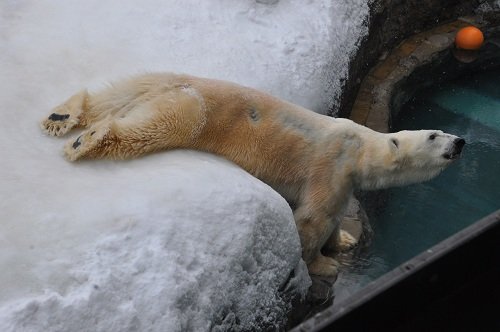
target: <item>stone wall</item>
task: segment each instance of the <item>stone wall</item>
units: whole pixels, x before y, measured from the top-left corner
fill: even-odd
[[[480,51],[475,54],[474,60],[470,63],[465,63],[457,60],[449,50],[445,50],[436,54],[431,61],[418,66],[411,74],[397,82],[393,88],[389,107],[392,116],[397,115],[401,108],[418,90],[423,88],[437,85],[442,82],[450,81],[457,78],[479,72],[483,72],[496,69],[500,67],[500,27],[497,22],[493,22],[489,21],[488,23],[497,25],[490,27],[487,26],[481,27],[485,37],[485,42]],[[497,12],[498,17],[500,18],[500,12]]]
[[[337,116],[348,117],[359,87],[361,80],[378,59],[410,35],[426,30],[441,23],[454,20],[458,17],[473,14],[475,8],[485,1],[477,0],[373,0],[370,5],[369,33],[360,43],[359,51],[350,63],[349,76],[345,83],[339,110]],[[335,114],[336,110],[331,109],[329,115]]]

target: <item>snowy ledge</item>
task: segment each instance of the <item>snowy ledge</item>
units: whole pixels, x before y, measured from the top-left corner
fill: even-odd
[[[53,205],[53,210],[48,212],[32,207],[16,214],[22,219],[33,220],[32,214],[44,213],[33,226],[23,230],[23,236],[19,237],[21,219],[7,221],[1,236],[11,244],[2,254],[2,266],[10,266],[8,273],[2,275],[2,284],[16,285],[0,292],[0,331],[141,331],[230,330],[236,328],[255,330],[281,327],[294,297],[304,297],[310,284],[307,268],[301,259],[300,244],[292,213],[286,201],[269,187],[231,163],[211,155],[189,151],[174,151],[124,163],[100,162],[69,164],[60,170],[63,181],[59,183],[38,183],[41,191],[52,192],[49,196],[38,191],[37,197],[50,197],[51,202],[38,201],[41,206]]]
[[[49,331],[81,330],[96,331],[145,330],[175,331],[180,330],[232,329],[235,324],[248,329],[280,324],[289,305],[287,293],[302,296],[310,282],[300,261],[300,248],[291,211],[285,201],[265,185],[232,165],[205,155],[175,152],[124,163],[94,162],[74,165],[63,160],[60,153],[64,141],[43,136],[36,124],[55,106],[82,88],[97,89],[108,82],[144,72],[171,71],[227,80],[260,89],[313,110],[325,112],[336,107],[350,59],[360,39],[367,31],[365,22],[369,9],[366,0],[304,2],[300,0],[278,1],[158,1],[108,0],[73,1],[28,0],[1,2],[0,96],[4,121],[0,123],[0,148],[2,152],[2,168],[0,172],[0,282],[0,331]],[[286,283],[296,264],[295,278]]]

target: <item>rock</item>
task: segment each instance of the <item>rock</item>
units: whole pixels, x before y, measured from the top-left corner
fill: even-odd
[[[461,16],[470,14],[477,8],[482,1],[478,0],[443,1],[433,0],[420,0],[398,1],[376,0],[370,3],[370,18],[368,24],[369,33],[359,44],[359,48],[355,56],[350,60],[348,80],[344,84],[339,110],[330,110],[329,114],[333,114],[343,117],[348,117],[360,86],[356,79],[365,76],[383,53],[395,47],[405,38],[417,32],[429,29],[442,22],[451,21]]]
[[[269,187],[233,164],[211,155],[187,151],[175,151],[128,162],[124,164],[100,162],[84,164],[72,170],[73,176],[65,179],[65,185],[79,190],[80,200],[65,200],[56,193],[51,197],[65,206],[44,218],[44,211],[38,211],[41,222],[24,231],[22,241],[13,241],[1,250],[21,262],[0,267],[11,274],[2,274],[2,288],[13,292],[2,292],[0,304],[0,331],[126,331],[275,330],[283,328],[292,303],[304,299],[311,282],[305,265],[301,258],[301,247],[292,212],[285,200]],[[1,235],[16,238],[11,229],[4,228]],[[36,250],[24,250],[24,241],[31,243]]]

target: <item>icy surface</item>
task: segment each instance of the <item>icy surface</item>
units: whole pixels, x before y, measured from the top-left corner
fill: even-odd
[[[90,162],[72,165],[62,158],[63,140],[42,135],[37,123],[56,105],[83,87],[98,88],[110,81],[148,71],[172,71],[230,80],[261,89],[320,112],[336,105],[342,80],[347,74],[347,63],[359,39],[366,31],[363,22],[368,12],[366,1],[237,1],[221,0],[199,1],[65,0],[0,1],[0,97],[2,101],[0,131],[1,168],[0,173],[0,331],[54,331],[77,330],[102,331],[152,330],[171,331],[189,329],[228,328],[238,321],[242,327],[278,325],[289,304],[282,292],[277,292],[295,267],[297,277],[287,283],[291,294],[303,294],[308,285],[308,278],[299,260],[300,248],[290,208],[275,192],[233,165],[210,156],[189,152],[165,153],[130,162]]]

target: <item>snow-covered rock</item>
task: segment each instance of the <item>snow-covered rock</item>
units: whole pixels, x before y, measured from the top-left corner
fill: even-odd
[[[172,71],[232,81],[260,89],[323,114],[330,108],[337,106],[342,83],[348,74],[349,60],[357,48],[360,38],[367,33],[366,19],[369,11],[367,0],[337,1],[323,0],[291,0],[260,3],[254,0],[229,1],[225,0],[145,0],[138,2],[134,0],[25,0],[21,1],[0,1],[0,59],[3,81],[25,85],[27,92],[34,91],[51,105],[85,87],[100,87],[104,83],[146,71]]]
[[[210,155],[188,151],[175,151],[118,165],[112,162],[84,163],[80,165],[69,165],[59,175],[59,183],[52,183],[54,178],[39,180],[33,188],[35,197],[25,197],[28,202],[38,202],[20,211],[4,210],[1,256],[1,278],[0,331],[173,331],[234,330],[238,328],[253,330],[282,325],[289,309],[291,297],[304,296],[310,283],[306,268],[300,257],[301,249],[291,210],[285,200],[266,185],[232,164]]]
[[[172,71],[229,80],[260,89],[320,112],[336,105],[342,80],[347,74],[349,58],[366,29],[363,23],[368,13],[367,1],[289,0],[285,1],[163,0],[24,0],[20,1],[0,1],[0,153],[0,331],[61,331],[74,330],[105,331],[160,330],[226,328],[237,322],[242,327],[266,326],[280,323],[289,304],[284,293],[275,291],[283,288],[293,268],[295,277],[287,282],[289,294],[303,294],[310,282],[299,259],[300,249],[290,209],[276,193],[235,166],[209,156],[185,152],[166,153],[128,162],[90,162],[72,165],[61,157],[64,140],[43,136],[37,124],[53,107],[84,87],[95,89],[110,81],[148,71]]]

